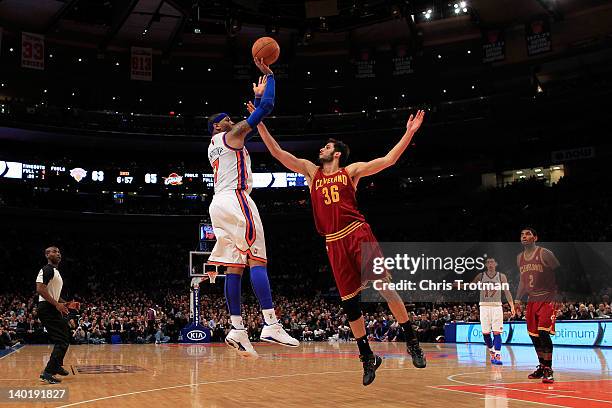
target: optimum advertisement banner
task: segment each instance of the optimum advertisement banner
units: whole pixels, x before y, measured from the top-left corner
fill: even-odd
[[[551,337],[554,345],[581,346],[593,346],[612,347],[612,320],[602,320],[600,321],[583,321],[579,322],[571,321],[557,321],[555,325],[555,335]],[[481,327],[479,323],[458,323],[447,325],[446,330],[456,330],[455,338],[457,343],[483,343],[483,339]],[[504,324],[504,330],[502,334],[502,340],[504,344],[522,344],[531,345],[532,343],[527,331],[526,322],[508,322]]]

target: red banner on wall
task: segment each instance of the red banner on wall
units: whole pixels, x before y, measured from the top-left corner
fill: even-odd
[[[499,61],[503,61],[505,58],[505,34],[504,30],[483,30],[482,35],[482,47],[483,63],[489,63]]]
[[[44,35],[22,32],[22,41],[21,64],[22,68],[29,68],[33,69],[44,70],[45,55],[44,50]]]
[[[528,55],[531,56],[543,53],[550,52],[552,49],[552,42],[551,37],[550,24],[547,19],[537,19],[525,24],[525,31]]]
[[[131,47],[131,79],[133,80],[152,81],[152,48]]]

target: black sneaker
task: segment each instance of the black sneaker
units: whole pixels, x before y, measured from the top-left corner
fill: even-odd
[[[55,372],[54,374],[58,374],[62,376],[68,376],[69,374],[69,372],[62,367],[59,367]]]
[[[375,377],[375,372],[382,363],[383,359],[379,356],[373,354],[368,356],[360,356],[360,360],[363,364],[364,371],[363,378],[363,385],[366,386],[370,384],[374,381]]]
[[[416,368],[425,368],[427,363],[425,355],[418,342],[416,342],[409,345],[407,349],[408,354],[410,354],[412,358],[413,364]]]
[[[544,367],[543,370],[542,383],[549,384],[550,384],[554,383],[553,370],[549,367]]]
[[[47,372],[44,372],[39,376],[40,380],[49,384],[57,384],[61,382],[61,380],[55,377],[51,374]]]
[[[544,367],[540,365],[538,365],[533,373],[529,374],[528,377],[530,379],[539,379],[543,378],[544,374]]]

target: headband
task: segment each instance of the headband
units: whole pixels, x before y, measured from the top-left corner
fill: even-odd
[[[208,126],[209,133],[212,135],[214,130],[214,124],[218,123],[226,117],[230,116],[229,115],[225,113],[219,113]]]

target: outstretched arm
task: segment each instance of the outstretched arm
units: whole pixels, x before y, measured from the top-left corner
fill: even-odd
[[[266,75],[266,79],[263,83],[264,90],[260,102],[256,108],[247,119],[236,124],[225,136],[226,141],[229,146],[235,149],[241,149],[244,145],[245,139],[249,133],[256,128],[261,121],[272,112],[274,106],[275,92],[275,82],[273,74],[269,67],[263,63],[263,59],[259,60],[255,59],[255,63],[264,75]]]
[[[356,184],[361,177],[369,176],[377,173],[395,164],[400,157],[409,145],[414,135],[421,125],[424,117],[424,111],[419,110],[416,115],[417,116],[410,115],[406,127],[406,131],[401,139],[385,156],[366,162],[358,162],[350,164],[345,168],[355,183]]]
[[[273,157],[280,161],[284,166],[290,170],[305,175],[309,184],[317,169],[317,166],[309,160],[298,158],[289,152],[283,150],[276,140],[272,137],[264,123],[260,123],[257,127],[260,136]],[[250,101],[248,107],[250,111],[254,107]]]

